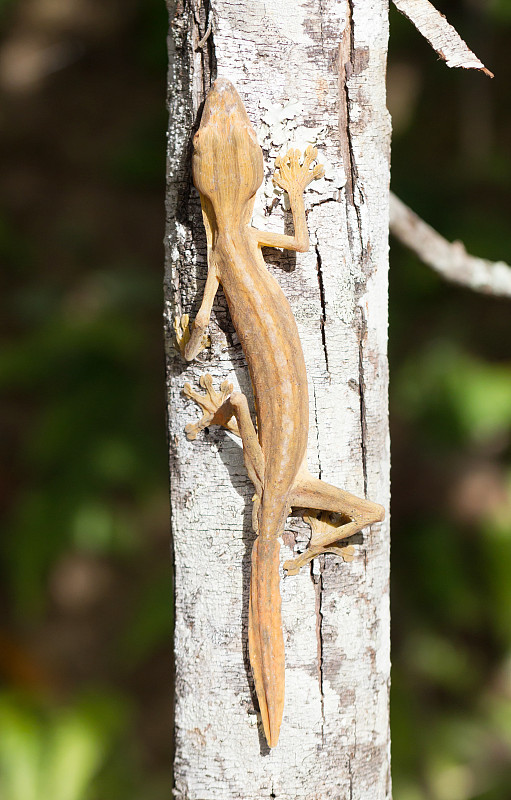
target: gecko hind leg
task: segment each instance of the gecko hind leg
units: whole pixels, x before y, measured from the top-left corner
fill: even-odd
[[[303,472],[299,477],[291,498],[291,505],[309,509],[322,510],[323,514],[308,514],[303,517],[311,526],[312,533],[308,549],[296,558],[286,561],[283,568],[290,574],[297,574],[301,567],[320,554],[331,552],[341,556],[346,561],[353,560],[353,546],[340,544],[343,540],[357,533],[367,526],[383,520],[385,513],[382,506],[347,492]],[[340,515],[333,520],[332,513]]]
[[[238,391],[233,392],[233,385],[227,381],[222,382],[219,393],[213,387],[211,375],[207,374],[200,377],[200,385],[207,390],[205,394],[197,393],[187,382],[183,389],[183,394],[190,399],[194,400],[203,410],[203,415],[197,422],[188,424],[185,428],[188,438],[194,440],[200,431],[211,425],[221,425],[242,439],[244,459],[247,471],[256,491],[254,498],[253,517],[254,531],[258,530],[258,514],[264,478],[264,458],[255,428],[251,417],[247,399],[245,395]]]
[[[325,553],[330,553],[340,556],[345,562],[353,561],[355,549],[352,544],[342,543],[346,535],[342,529],[345,527],[344,518],[340,517],[334,518],[333,513],[324,511],[319,513],[304,514],[303,519],[311,526],[311,538],[307,549],[298,556],[285,562],[283,566],[289,575],[297,575],[300,569],[318,556]],[[325,534],[335,537],[334,541],[325,545],[317,545],[318,540]]]

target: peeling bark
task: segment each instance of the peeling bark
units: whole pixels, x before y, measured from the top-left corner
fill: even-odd
[[[304,349],[310,388],[309,468],[317,476],[388,507],[389,448],[387,418],[387,250],[390,123],[385,104],[385,68],[388,31],[387,5],[381,0],[350,0],[349,5],[332,0],[281,0],[277,5],[245,0],[178,2],[170,5],[169,131],[165,301],[172,519],[175,566],[176,737],[175,794],[179,800],[246,800],[273,797],[283,800],[387,800],[390,796],[388,717],[389,645],[388,574],[388,521],[356,537],[354,560],[348,564],[332,555],[323,556],[299,574],[281,579],[286,665],[286,703],[279,744],[270,753],[260,734],[247,652],[248,591],[251,547],[251,489],[239,445],[226,432],[213,428],[194,442],[187,441],[183,429],[197,412],[180,394],[186,380],[197,386],[199,375],[209,371],[217,385],[226,378],[251,397],[248,373],[221,291],[215,300],[210,347],[188,366],[175,351],[172,325],[175,314],[197,312],[206,275],[206,249],[198,196],[190,184],[189,147],[205,92],[216,74],[232,79],[245,102],[250,119],[260,131],[268,178],[284,130],[300,138],[312,136],[329,168],[321,187],[306,194],[311,251],[293,256],[267,251],[267,262],[291,303]],[[268,183],[260,204],[269,230],[288,230],[290,216]],[[280,555],[283,562],[305,546],[309,529],[299,517],[289,518]]]

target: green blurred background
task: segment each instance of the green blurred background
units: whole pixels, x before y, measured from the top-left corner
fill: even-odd
[[[0,375],[4,395],[0,494],[3,520],[0,643],[0,800],[162,800],[171,796],[172,581],[170,571],[162,334],[161,330],[165,147],[166,12],[163,0],[0,0],[0,149],[0,256],[3,268]],[[392,241],[390,342],[393,455],[393,663],[392,717],[395,800],[510,800],[511,792],[511,303],[450,286]],[[394,119],[393,190],[449,239],[462,238],[471,253],[511,262],[511,0],[451,0],[440,7],[497,77],[447,69],[405,19],[392,11],[388,100]]]

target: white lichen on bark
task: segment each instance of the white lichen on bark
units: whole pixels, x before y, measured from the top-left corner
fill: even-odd
[[[226,378],[252,396],[245,361],[220,291],[210,328],[212,346],[187,366],[174,349],[172,320],[177,313],[197,311],[206,275],[205,244],[198,195],[190,185],[189,141],[205,91],[216,74],[234,81],[256,130],[269,110],[295,100],[297,127],[322,131],[319,145],[336,177],[320,194],[310,191],[306,196],[311,244],[309,253],[269,258],[269,266],[290,301],[298,325],[308,370],[310,394],[309,466],[314,475],[389,507],[389,448],[387,416],[387,250],[390,123],[385,104],[385,70],[389,12],[381,0],[353,0],[351,6],[331,0],[281,0],[275,3],[218,0],[211,8],[198,0],[171,6],[169,172],[167,227],[166,315],[172,519],[175,566],[176,739],[175,794],[181,800],[247,800],[274,797],[284,800],[387,800],[390,796],[388,713],[389,655],[388,520],[359,536],[351,564],[329,555],[281,583],[286,663],[286,701],[279,745],[269,752],[259,731],[247,653],[248,585],[252,542],[251,507],[252,487],[244,469],[241,448],[227,433],[213,428],[191,443],[185,438],[184,425],[197,416],[197,409],[180,394],[186,380],[197,386],[200,375],[209,371],[217,385]],[[303,542],[305,523],[292,517],[287,524],[281,562],[292,556],[293,532]],[[291,222],[279,203],[266,219],[266,227],[283,231]],[[212,30],[206,41],[198,47],[212,18]]]

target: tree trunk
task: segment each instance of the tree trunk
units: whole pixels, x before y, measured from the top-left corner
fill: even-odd
[[[217,74],[232,80],[241,95],[264,149],[267,177],[273,168],[274,157],[284,139],[316,141],[328,177],[306,191],[311,248],[307,254],[268,256],[269,266],[290,302],[297,321],[307,365],[310,393],[309,467],[317,477],[389,507],[389,444],[387,414],[387,254],[390,121],[385,104],[385,76],[389,10],[384,0],[314,0],[305,4],[284,0],[277,4],[238,0],[171,4],[170,63],[169,82],[170,104],[165,297],[172,519],[175,566],[175,651],[176,685],[175,795],[182,800],[225,800],[273,797],[283,800],[382,800],[390,797],[388,710],[389,669],[389,553],[388,520],[365,531],[355,541],[355,560],[346,564],[334,555],[323,556],[310,567],[281,581],[286,667],[286,697],[279,746],[268,751],[258,723],[248,657],[247,629],[253,487],[246,474],[241,448],[225,431],[212,427],[191,443],[184,434],[184,425],[197,417],[197,409],[180,394],[186,380],[198,388],[199,376],[209,371],[217,388],[225,377],[251,396],[247,368],[221,292],[217,296],[210,331],[212,345],[188,366],[174,348],[173,317],[186,311],[193,318],[199,306],[206,275],[206,244],[198,195],[190,183],[190,139],[207,89]],[[296,542],[303,551],[308,529],[300,518],[288,519],[281,560],[291,559]],[[289,217],[266,188],[264,226],[288,233]]]

